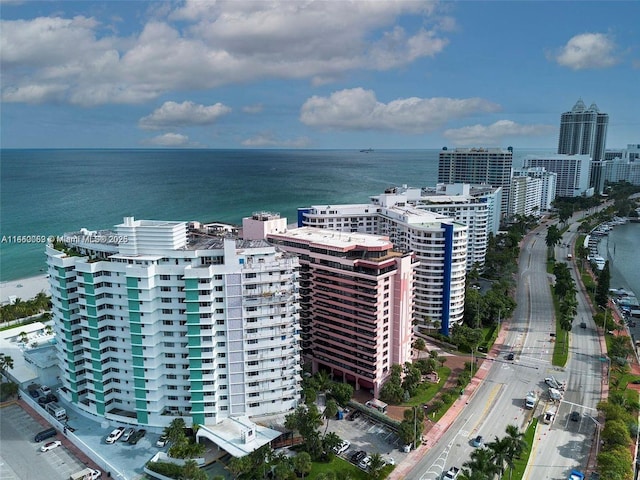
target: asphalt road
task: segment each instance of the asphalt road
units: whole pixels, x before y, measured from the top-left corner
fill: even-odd
[[[571,469],[585,464],[595,423],[588,416],[599,399],[601,377],[599,346],[592,321],[587,329],[576,328],[571,334],[570,353],[567,369],[557,369],[551,365],[555,327],[553,306],[550,288],[553,277],[546,272],[547,247],[545,243],[546,229],[540,228],[527,236],[522,244],[516,295],[517,307],[507,333],[503,351],[493,360],[484,362],[483,367],[490,369],[487,376],[465,408],[439,442],[431,448],[406,477],[407,479],[436,480],[451,466],[460,466],[470,458],[473,438],[481,434],[486,442],[505,436],[505,427],[511,423],[525,429],[532,415],[541,416],[548,407],[548,396],[544,378],[551,375],[568,381],[567,391],[563,400],[557,407],[558,413],[552,426],[541,424],[536,435],[533,452],[526,478],[533,480],[553,479],[564,480]],[[531,389],[539,394],[540,400],[535,410],[524,409],[524,398]],[[588,312],[585,300],[580,299],[578,318]],[[569,421],[569,414],[576,409],[581,413],[579,422]],[[510,350],[516,354],[513,362],[505,359]]]
[[[565,395],[558,407],[558,412],[552,425],[540,425],[525,479],[566,479],[572,467],[582,470],[586,467],[589,453],[598,421],[595,407],[600,398],[603,379],[602,356],[597,332],[586,297],[579,286],[578,270],[571,261],[569,267],[578,288],[577,298],[578,302],[577,315],[570,335],[569,356],[563,375],[568,382]],[[583,215],[575,215],[571,220],[570,228],[564,235],[560,246],[556,247],[555,257],[561,262],[570,251],[566,244],[572,245],[577,235],[578,219]],[[579,416],[577,421],[571,421],[570,416],[572,411],[577,411]],[[587,328],[580,328],[580,322],[586,322]]]

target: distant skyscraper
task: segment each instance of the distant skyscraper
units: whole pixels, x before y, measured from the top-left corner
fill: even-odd
[[[512,147],[507,150],[496,148],[457,148],[453,150],[444,149],[439,153],[438,183],[449,183],[488,184],[494,187],[502,187],[502,198],[501,213],[503,217],[507,214],[511,181],[513,154]]]
[[[585,155],[589,155],[593,161],[604,160],[607,129],[609,119],[608,114],[601,113],[595,103],[587,109],[582,99],[579,99],[570,112],[566,112],[561,115],[561,119],[558,148],[558,153],[572,155],[576,154]]]

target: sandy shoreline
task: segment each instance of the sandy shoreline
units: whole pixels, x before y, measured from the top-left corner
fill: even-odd
[[[39,292],[44,292],[49,296],[49,287],[48,276],[46,275],[41,275],[22,279],[3,282],[0,283],[0,304],[3,305],[9,303],[9,299],[12,297],[20,298],[22,300],[29,300],[35,297]]]

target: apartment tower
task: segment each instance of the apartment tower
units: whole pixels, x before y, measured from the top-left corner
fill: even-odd
[[[449,150],[445,147],[439,154],[438,183],[447,183],[488,184],[494,187],[502,187],[502,193],[501,214],[503,218],[508,214],[509,191],[511,183],[511,173],[513,161],[513,150],[510,146],[507,150],[495,148],[457,148],[453,150]]]
[[[215,236],[202,231],[188,231],[186,222],[139,220],[128,217],[112,231],[81,231],[65,235],[46,248],[63,397],[84,412],[113,421],[162,428],[179,415],[189,424],[214,425],[227,419],[287,412],[297,406],[301,393],[299,330],[298,258],[265,242]]]
[[[380,388],[390,374],[392,365],[410,361],[413,333],[412,319],[414,296],[414,268],[418,261],[411,251],[396,251],[387,237],[358,233],[343,233],[319,228],[303,227],[280,233],[267,234],[268,240],[284,250],[298,255],[300,259],[300,292],[302,351],[305,362],[310,365],[313,373],[321,369],[330,371],[335,379],[351,383],[358,389],[372,390],[374,397],[378,397]]]

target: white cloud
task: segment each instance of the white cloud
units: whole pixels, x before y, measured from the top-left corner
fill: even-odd
[[[448,129],[443,134],[444,137],[449,139],[459,145],[498,145],[502,144],[505,137],[530,137],[546,135],[554,131],[556,127],[549,125],[524,125],[518,124],[510,120],[500,120],[490,125],[482,125],[478,124],[457,129]]]
[[[181,127],[199,125],[209,125],[214,123],[221,117],[231,112],[231,108],[219,103],[209,106],[199,105],[187,100],[181,104],[167,100],[163,105],[148,116],[144,117],[139,120],[139,127],[146,129],[157,129],[171,127]]]
[[[605,34],[597,33],[586,33],[572,37],[568,42],[555,57],[558,64],[576,70],[605,68],[613,66],[617,63],[616,55],[616,46],[612,38]]]
[[[173,133],[165,133],[165,134],[154,137],[145,141],[146,145],[147,144],[158,146],[171,147],[182,147],[189,146],[189,137],[185,135],[181,134]]]
[[[301,137],[296,139],[284,140],[279,139],[270,133],[262,133],[242,141],[242,145],[246,147],[270,147],[293,148],[305,148],[311,145],[310,139],[306,137]]]
[[[175,90],[211,89],[223,85],[252,82],[267,78],[286,79],[310,79],[317,84],[341,77],[353,70],[384,70],[406,66],[420,58],[438,55],[449,42],[443,35],[451,28],[452,20],[434,16],[436,2],[400,1],[395,2],[273,1],[249,2],[227,1],[214,2],[188,1],[173,10],[155,8],[152,17],[140,30],[125,37],[115,35],[112,28],[93,18],[78,16],[72,18],[44,17],[27,20],[3,20],[0,26],[1,65],[3,73],[3,89],[19,90],[29,85],[55,86],[63,91],[56,100],[88,106],[110,103],[141,103]],[[420,17],[419,26],[407,30],[398,26],[399,18],[408,15]],[[30,101],[48,101],[46,96],[34,96]]]
[[[500,106],[480,98],[457,99],[447,98],[421,98],[413,97],[394,100],[386,104],[378,101],[374,91],[355,88],[334,92],[328,97],[313,96],[306,101],[301,108],[300,119],[305,125],[338,129],[362,130],[369,129],[406,132],[407,133],[421,133],[433,130],[452,120],[467,117],[477,113],[498,111]]]
[[[264,108],[262,104],[256,104],[252,105],[243,106],[242,111],[246,113],[253,114],[261,113],[262,112]]]

